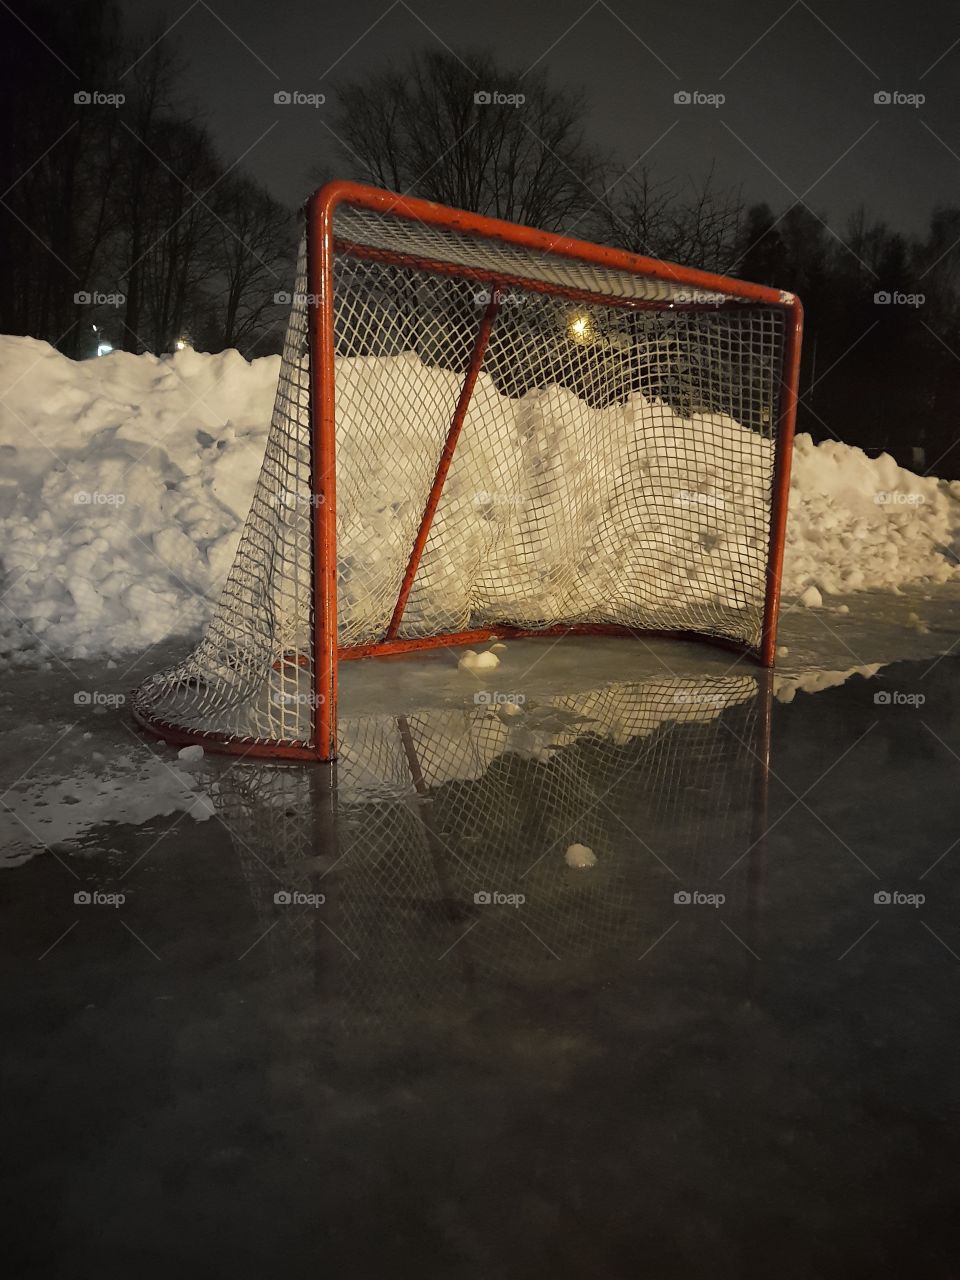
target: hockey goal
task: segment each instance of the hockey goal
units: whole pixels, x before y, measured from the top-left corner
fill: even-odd
[[[310,201],[265,459],[232,569],[205,635],[189,659],[143,683],[132,702],[139,721],[169,740],[252,754],[328,761],[337,751],[337,667],[340,660],[502,637],[568,633],[667,633],[724,642],[770,666],[774,656],[803,312],[794,295],[340,181],[321,188]]]

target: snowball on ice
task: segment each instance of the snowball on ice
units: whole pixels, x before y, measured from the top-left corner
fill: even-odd
[[[810,608],[818,608],[822,607],[823,601],[821,594],[817,587],[811,584],[800,596],[799,603],[805,607]]]
[[[459,669],[463,671],[478,672],[492,670],[499,666],[500,658],[491,651],[480,653],[471,650],[467,650],[460,659],[458,663]]]
[[[595,866],[597,860],[593,850],[583,844],[575,843],[568,847],[565,854],[565,861],[569,867],[579,869],[585,869]]]

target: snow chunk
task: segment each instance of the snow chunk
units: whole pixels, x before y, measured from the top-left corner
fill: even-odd
[[[589,868],[596,865],[597,860],[593,850],[583,844],[575,843],[568,847],[565,854],[565,861],[570,868],[583,869]]]
[[[799,603],[805,607],[810,608],[818,608],[822,607],[823,603],[822,595],[815,585],[810,585],[803,593],[800,597]]]
[[[500,660],[498,656],[491,651],[479,653],[468,649],[460,659],[458,663],[459,670],[476,672],[494,669],[499,666]]]

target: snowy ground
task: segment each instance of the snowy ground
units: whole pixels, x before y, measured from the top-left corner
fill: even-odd
[[[33,339],[0,337],[0,556],[3,578],[0,662],[34,664],[37,660],[132,654],[173,634],[194,635],[208,616],[230,565],[260,468],[279,370],[279,356],[247,363],[234,351],[212,356],[186,350],[165,358],[119,354],[77,364]],[[831,442],[818,447],[800,436],[795,453],[784,596],[812,606],[832,594],[955,581],[960,540],[960,484],[912,475],[886,458],[871,460],[857,450]],[[723,586],[725,541],[734,557],[742,527],[725,527],[722,504],[710,491],[716,477],[689,473],[690,458],[676,483],[696,486],[703,499],[697,515],[717,518],[710,581]],[[661,575],[666,582],[674,567],[664,562]],[[549,395],[536,412],[549,414]]]

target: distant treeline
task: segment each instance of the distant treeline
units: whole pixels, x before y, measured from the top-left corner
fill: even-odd
[[[157,32],[137,43],[125,35],[116,7],[103,0],[75,0],[69,5],[17,0],[17,15],[0,8],[0,179],[3,252],[0,282],[0,330],[45,338],[73,357],[91,355],[100,339],[129,351],[167,351],[183,336],[209,351],[236,346],[247,355],[279,350],[286,308],[273,302],[276,292],[290,289],[295,217],[259,184],[219,156],[207,128],[185,107],[180,93],[177,45]]]
[[[557,87],[539,70],[522,75],[490,54],[428,50],[389,70],[336,85],[327,119],[342,143],[337,163],[314,175],[342,174],[461,207],[792,290],[804,300],[806,319],[799,426],[819,439],[835,437],[942,476],[960,477],[960,448],[955,448],[960,411],[960,208],[935,209],[926,235],[907,238],[859,210],[840,224],[798,202],[779,213],[764,204],[751,206],[717,174],[667,176],[601,153],[583,133],[588,103],[584,93]],[[256,182],[219,156],[208,131],[183,104],[175,39],[155,33],[136,42],[124,33],[116,8],[99,0],[56,6],[48,0],[16,0],[17,12],[34,34],[0,8],[0,97],[5,125],[0,146],[3,254],[0,330],[45,338],[73,357],[92,354],[99,336],[130,351],[168,351],[182,334],[207,351],[235,346],[248,356],[279,350],[287,306],[273,297],[291,289],[297,218]],[[301,117],[317,134],[317,155],[327,155],[330,133],[309,117]]]

